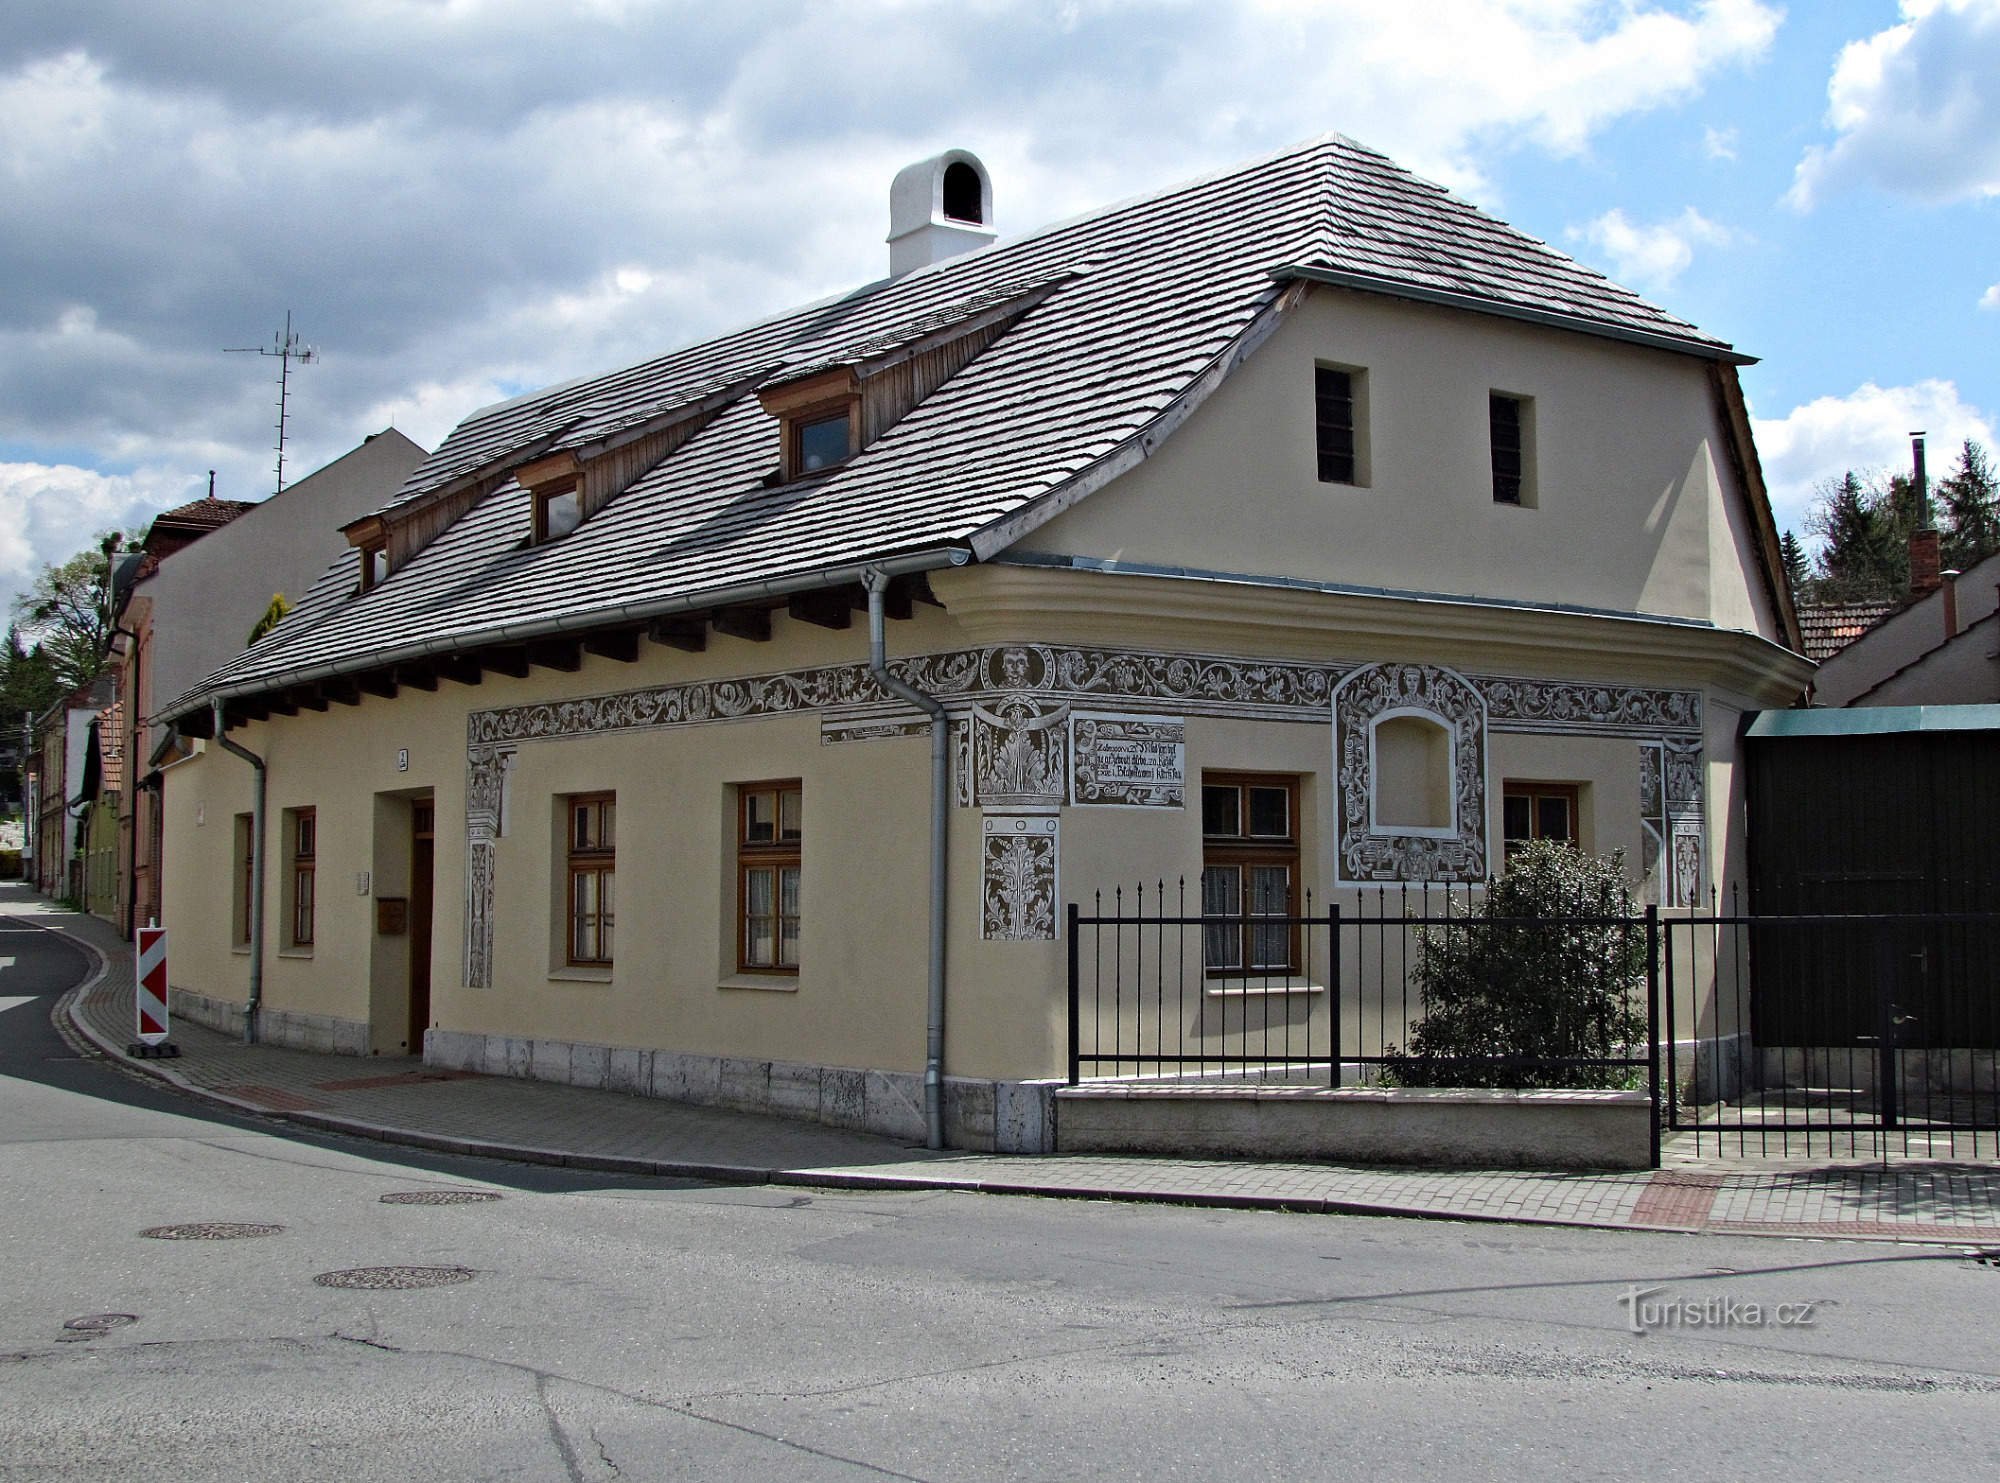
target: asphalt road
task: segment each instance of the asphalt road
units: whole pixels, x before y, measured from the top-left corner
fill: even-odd
[[[284,1479],[1741,1478],[1989,1479],[2000,1475],[2000,1260],[1939,1248],[1673,1236],[979,1197],[704,1188],[402,1153],[214,1114],[72,1051],[48,1025],[48,1009],[85,964],[58,936],[0,918],[0,1104],[0,1479]],[[426,1269],[446,1285],[355,1289],[314,1280],[364,1269]],[[224,1223],[276,1228],[236,1239],[156,1239],[150,1229]],[[498,1194],[452,1205],[385,1201],[385,1195]],[[64,1328],[108,1313],[129,1323]]]

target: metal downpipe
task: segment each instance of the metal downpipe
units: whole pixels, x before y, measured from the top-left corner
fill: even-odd
[[[251,887],[249,907],[250,973],[248,1000],[245,1007],[244,1040],[246,1044],[257,1044],[263,984],[264,942],[266,771],[265,760],[226,736],[224,703],[217,699],[213,704],[214,731],[217,742],[225,750],[247,761],[254,769],[251,839]]]
[[[862,575],[868,598],[870,673],[888,692],[926,712],[931,722],[931,775],[929,946],[924,1100],[927,1146],[934,1150],[945,1148],[942,1071],[944,1042],[949,798],[949,724],[944,706],[934,697],[912,687],[888,672],[886,661],[884,595],[890,577],[883,569],[870,567]]]

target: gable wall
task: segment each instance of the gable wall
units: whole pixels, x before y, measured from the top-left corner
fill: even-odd
[[[1381,297],[1328,290],[1314,293],[1152,459],[1022,541],[1017,549],[1366,586],[1562,603],[1692,618],[1774,634],[1768,603],[1758,595],[1748,514],[1723,511],[1717,418],[1704,363],[1693,358]],[[1314,363],[1366,369],[1368,487],[1318,482],[1313,431]],[[1498,506],[1491,497],[1487,395],[1491,391],[1534,397],[1537,507]]]

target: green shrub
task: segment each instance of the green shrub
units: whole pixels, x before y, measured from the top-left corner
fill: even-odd
[[[1538,841],[1519,852],[1471,910],[1454,905],[1446,922],[1422,931],[1410,982],[1421,992],[1424,1014],[1413,1028],[1408,1053],[1396,1055],[1386,1070],[1401,1085],[1506,1088],[1605,1088],[1638,1084],[1632,1068],[1538,1065],[1539,1061],[1572,1058],[1618,1058],[1644,1054],[1647,1031],[1644,1004],[1645,936],[1642,924],[1594,925],[1576,921],[1581,917],[1633,917],[1635,908],[1619,854],[1593,858],[1567,845]]]

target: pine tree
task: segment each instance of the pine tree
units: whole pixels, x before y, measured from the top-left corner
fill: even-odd
[[[1785,578],[1795,602],[1811,600],[1814,596],[1812,579],[1808,559],[1800,542],[1794,532],[1786,531],[1781,538],[1781,556]]]
[[[2000,549],[2000,476],[1996,476],[1984,447],[1969,438],[1962,445],[1956,470],[1937,485],[1936,501],[1944,536],[1943,556],[1946,568],[1963,571]]]
[[[1908,586],[1907,536],[1915,521],[1913,492],[1909,480],[1901,475],[1870,488],[1851,469],[1838,480],[1820,485],[1808,521],[1808,529],[1822,538],[1816,581],[1817,595],[1823,601],[1850,602],[1901,597]]]

